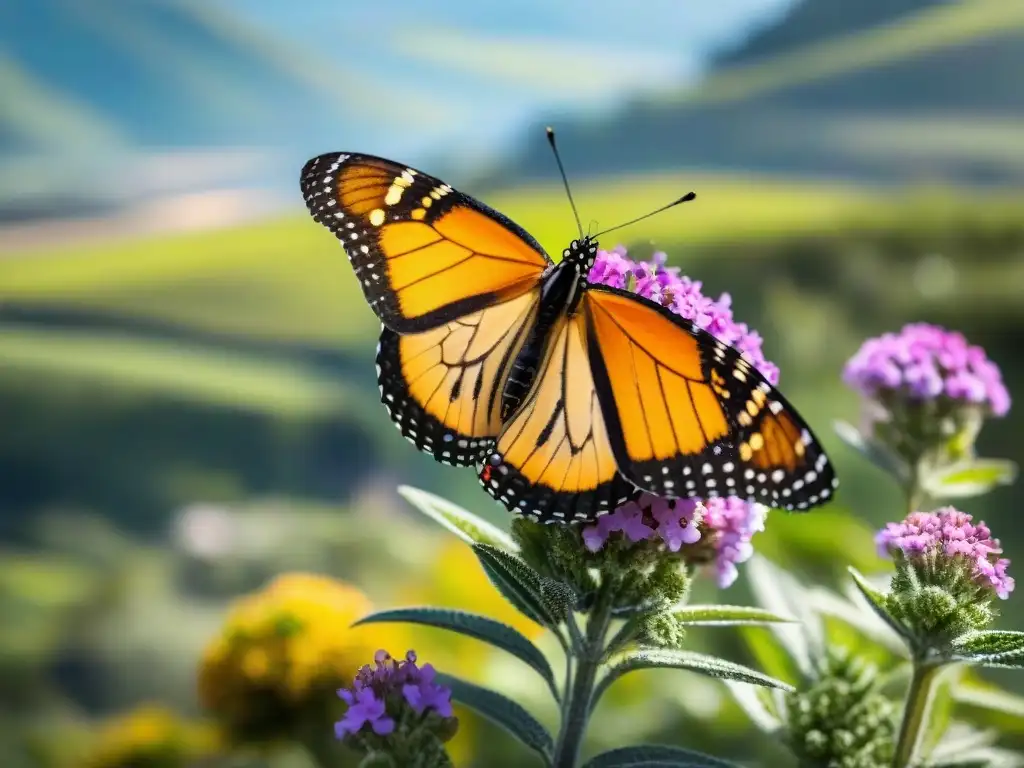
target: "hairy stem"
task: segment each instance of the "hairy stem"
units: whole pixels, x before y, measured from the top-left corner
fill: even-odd
[[[935,683],[942,668],[940,665],[915,660],[910,686],[908,691],[892,768],[908,768],[914,764],[926,733],[929,722],[934,695]]]
[[[593,693],[604,652],[604,642],[611,619],[611,590],[603,585],[588,618],[585,635],[573,643],[574,668],[571,682],[567,680],[562,709],[562,720],[553,758],[553,768],[575,768],[587,726]]]

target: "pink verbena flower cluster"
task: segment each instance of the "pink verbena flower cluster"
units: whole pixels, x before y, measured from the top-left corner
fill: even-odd
[[[1007,574],[1010,559],[998,557],[1002,552],[999,540],[992,538],[989,528],[982,521],[974,525],[971,515],[951,507],[945,507],[931,512],[912,512],[901,522],[888,524],[876,536],[876,543],[882,555],[901,556],[912,562],[929,557],[944,558],[950,563],[970,567],[973,580],[980,586],[992,590],[1002,599],[1006,599],[1015,586],[1014,579]]]
[[[701,519],[698,512],[701,505],[694,499],[669,500],[645,492],[637,500],[628,502],[610,514],[601,516],[594,525],[585,527],[582,533],[585,546],[592,552],[597,552],[603,547],[613,533],[620,533],[632,543],[660,538],[671,552],[678,552],[683,544],[694,544],[701,538],[697,525]]]
[[[924,323],[907,324],[899,333],[888,333],[867,340],[845,366],[843,377],[845,383],[866,397],[873,398],[883,393],[902,394],[915,401],[933,400],[944,397],[950,400],[986,406],[994,416],[1003,416],[1009,411],[1011,401],[998,367],[989,360],[981,347],[969,345],[962,334]]]
[[[752,537],[756,532],[763,531],[768,510],[764,506],[747,502],[735,497],[709,499],[703,503],[706,509],[702,526],[705,537],[714,549],[715,557],[712,565],[719,587],[725,588],[731,585],[738,577],[737,565],[750,559],[753,554]]]
[[[584,542],[590,551],[598,551],[613,533],[620,533],[632,542],[660,538],[671,552],[678,552],[686,546],[713,550],[713,560],[710,566],[720,587],[729,587],[738,576],[737,565],[749,559],[753,551],[751,541],[753,534],[764,529],[765,508],[735,497],[710,499],[701,503],[693,499],[666,500],[644,493],[637,501],[628,503],[583,530]],[[733,318],[730,294],[723,293],[716,301],[702,294],[702,283],[680,274],[679,268],[666,266],[666,254],[657,251],[648,262],[629,259],[625,248],[619,246],[610,251],[600,250],[588,277],[590,282],[632,291],[662,305],[743,353],[771,384],[778,384],[779,368],[764,357],[761,335]]]
[[[588,276],[589,282],[632,291],[664,306],[710,333],[724,343],[734,347],[749,358],[752,365],[760,371],[771,384],[778,384],[779,368],[764,357],[761,336],[745,324],[737,322],[733,317],[730,294],[724,293],[716,300],[701,294],[702,283],[680,274],[679,268],[666,266],[666,254],[662,252],[653,253],[651,262],[637,262],[629,259],[625,247],[619,246],[610,251],[599,250],[593,266]]]
[[[407,705],[419,716],[432,710],[443,718],[452,717],[451,690],[434,682],[436,672],[430,663],[417,667],[416,654],[410,649],[403,661],[394,660],[384,649],[375,653],[375,666],[364,665],[359,671],[350,689],[340,689],[337,694],[349,705],[344,718],[335,724],[335,732],[338,739],[357,733],[367,726],[379,736],[391,734],[395,728],[395,703]]]
[[[666,499],[645,492],[637,499],[598,519],[595,524],[584,528],[581,535],[588,550],[598,552],[616,533],[631,543],[660,540],[670,552],[682,554],[684,560],[691,551],[697,555],[698,546],[702,554],[694,560],[704,563],[705,553],[710,549],[712,556],[709,566],[721,588],[729,587],[738,577],[737,565],[749,559],[753,553],[751,539],[755,533],[764,529],[766,508],[734,497],[709,499],[703,502],[693,499]]]

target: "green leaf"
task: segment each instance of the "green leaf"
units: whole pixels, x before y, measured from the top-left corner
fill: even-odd
[[[1000,737],[1000,732],[996,729],[979,730],[966,724],[953,722],[950,726],[945,736],[930,754],[926,764],[927,768],[1018,768],[1024,764],[1024,758],[1021,754],[993,746]]]
[[[867,578],[850,565],[848,570],[858,591],[865,598],[872,611],[899,635],[909,640],[911,636],[908,629],[900,622],[890,616],[885,606],[886,596],[872,585]]]
[[[1024,632],[1012,631],[988,630],[967,633],[953,641],[954,658],[959,661],[991,667],[1024,668]]]
[[[519,704],[498,693],[453,676],[442,673],[438,673],[435,679],[441,685],[448,687],[452,690],[452,699],[470,708],[503,728],[528,747],[541,755],[548,766],[551,762],[551,754],[554,744],[551,736],[541,723]]]
[[[833,429],[842,442],[859,453],[877,467],[898,479],[902,484],[909,478],[909,468],[904,460],[879,441],[869,436],[865,436],[854,426],[844,421],[836,420],[833,424]]]
[[[689,651],[642,649],[623,654],[612,664],[595,689],[591,705],[592,710],[602,695],[615,680],[632,671],[657,668],[672,668],[689,670],[711,677],[776,688],[791,692],[795,689],[789,684],[742,665],[712,656]]]
[[[559,695],[553,672],[543,653],[524,636],[512,627],[484,616],[458,610],[423,607],[414,607],[379,611],[359,620],[356,624],[400,622],[419,624],[445,629],[480,640],[505,651],[518,658],[540,674],[557,700]]]
[[[474,544],[472,548],[480,561],[489,580],[514,607],[533,621],[553,629],[558,626],[559,621],[546,604],[543,592],[544,578],[519,557],[494,546],[483,544]]]
[[[746,564],[744,568],[747,580],[756,600],[765,610],[778,615],[791,615],[799,621],[799,625],[789,624],[776,624],[769,626],[772,632],[802,674],[808,678],[814,675],[814,659],[819,658],[824,650],[824,631],[820,618],[808,607],[807,590],[788,572],[761,556],[755,555]]]
[[[951,691],[953,698],[959,704],[993,711],[1005,714],[1018,719],[1024,720],[1024,697],[1003,690],[982,681],[965,679]]]
[[[441,497],[413,487],[403,485],[398,487],[397,492],[415,507],[469,544],[483,543],[514,553],[518,548],[509,534],[474,514]]]
[[[932,497],[938,499],[964,498],[985,494],[998,486],[1013,484],[1018,472],[1017,464],[1008,460],[984,459],[970,459],[933,472],[922,478],[923,489]]]
[[[776,733],[782,728],[784,724],[781,718],[769,708],[762,688],[756,687],[728,680],[724,682],[736,702],[755,726],[764,733]]]
[[[843,596],[822,587],[814,587],[809,592],[810,605],[821,615],[836,619],[846,624],[867,639],[900,657],[909,657],[907,647],[901,635],[894,632],[890,624],[879,616],[872,603],[860,590],[855,583],[846,583]],[[868,582],[869,589],[875,588]]]
[[[948,724],[942,739],[929,752],[928,766],[953,766],[972,760],[977,760],[979,751],[992,745],[999,737],[992,730],[981,731],[961,723],[953,722]]]
[[[646,768],[650,766],[657,768],[739,768],[735,764],[715,757],[691,750],[665,745],[639,745],[614,749],[600,754],[584,764],[584,768]]]
[[[693,626],[725,626],[748,625],[762,625],[774,623],[795,623],[796,619],[779,616],[762,608],[742,606],[718,605],[694,605],[675,610],[672,615],[678,623]]]
[[[953,724],[953,712],[955,704],[951,694],[952,688],[964,668],[959,665],[944,665],[937,670],[931,686],[931,703],[930,714],[927,722],[924,726],[924,731],[920,748],[922,754],[930,755],[943,737],[947,736]]]

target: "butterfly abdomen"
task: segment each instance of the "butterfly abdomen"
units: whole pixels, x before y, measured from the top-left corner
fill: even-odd
[[[502,393],[501,418],[503,422],[510,418],[528,394],[534,380],[541,359],[545,352],[554,324],[565,311],[567,304],[576,291],[580,275],[573,265],[563,262],[548,273],[541,291],[541,303],[536,322],[530,331],[526,341],[513,363]]]

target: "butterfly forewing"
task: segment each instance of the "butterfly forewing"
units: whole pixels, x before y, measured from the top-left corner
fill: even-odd
[[[388,328],[400,334],[427,330],[535,289],[543,273],[551,262],[537,242],[513,222],[434,177],[384,159],[358,154],[330,153],[311,159],[302,170],[300,184],[307,206],[314,219],[332,231],[342,243],[369,304]]]
[[[539,288],[526,294],[449,322],[435,329],[414,334],[399,335],[386,327],[382,329],[377,357],[378,379],[382,401],[403,435],[418,448],[444,463],[463,466],[478,463],[484,450],[489,450],[501,429],[502,389],[509,377],[512,366],[536,320],[540,296]]]
[[[834,487],[834,472],[808,426],[799,415],[740,353],[663,307],[626,291],[596,286],[586,292],[581,306],[587,319],[589,351],[596,389],[609,429],[611,444],[620,472],[638,487],[662,496],[708,498],[733,495],[788,509],[805,509],[828,499]]]

